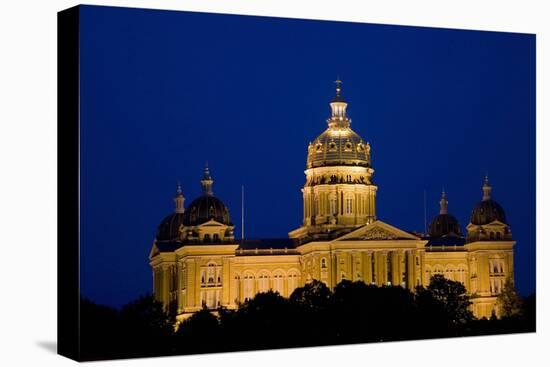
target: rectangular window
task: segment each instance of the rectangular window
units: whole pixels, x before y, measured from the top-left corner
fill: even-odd
[[[352,212],[352,199],[346,199],[346,214],[351,214]]]

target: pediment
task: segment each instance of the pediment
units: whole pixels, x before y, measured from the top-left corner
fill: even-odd
[[[469,223],[466,228],[478,228],[480,227],[485,228],[490,227],[488,228],[495,227],[508,227],[508,225],[498,220],[493,220],[495,221],[486,224],[480,225]]]
[[[381,221],[376,221],[361,227],[335,240],[336,241],[369,241],[392,240],[418,240],[419,237],[395,227]]]
[[[226,225],[222,223],[216,221],[212,219],[208,221],[197,226],[198,227],[221,227],[221,226],[225,227]]]
[[[508,225],[498,220],[495,220],[495,221],[489,223],[485,226],[499,227],[506,226]]]
[[[156,244],[155,242],[150,250],[149,259],[151,259],[160,253],[160,252]]]

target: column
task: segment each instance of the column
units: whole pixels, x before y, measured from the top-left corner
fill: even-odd
[[[231,279],[230,264],[229,258],[225,257],[222,260],[222,296],[221,305],[227,305],[232,302],[231,297],[231,285],[233,280]]]
[[[179,262],[176,262],[177,275],[177,282],[176,280],[177,288],[177,313],[181,312],[183,308],[183,304],[182,287],[183,289],[182,278],[183,274],[181,262],[177,261]]]
[[[408,264],[407,285],[409,290],[414,291],[415,287],[416,287],[415,270],[415,256],[413,251],[407,251],[407,266]]]
[[[188,301],[187,304],[191,307],[195,307],[199,306],[197,302],[199,296],[200,286],[200,273],[199,275],[196,262],[194,259],[188,261],[188,289],[187,293],[188,297]]]
[[[363,265],[365,277],[365,283],[367,284],[371,284],[372,282],[372,256],[373,256],[371,251],[370,251],[366,253],[365,252],[363,261],[364,260]]]
[[[478,270],[477,274],[478,280],[478,288],[481,295],[485,294],[488,295],[490,294],[490,288],[489,286],[490,282],[488,256],[486,253],[481,254],[479,252],[476,257],[477,257]]]
[[[396,286],[401,284],[401,260],[402,255],[401,255],[400,251],[395,251],[393,252],[392,253],[392,284]]]
[[[385,285],[387,282],[387,252],[383,252],[381,251],[377,260],[378,270],[378,277],[377,275],[378,281],[378,285]]]

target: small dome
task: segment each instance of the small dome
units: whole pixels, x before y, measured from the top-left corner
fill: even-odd
[[[157,229],[156,238],[157,241],[171,241],[178,240],[180,236],[180,228],[183,224],[184,220],[184,214],[182,213],[174,212],[162,220],[160,224]]]
[[[482,187],[483,195],[483,199],[476,205],[472,211],[470,222],[475,225],[483,225],[488,224],[494,221],[499,221],[506,224],[506,220],[505,213],[502,207],[495,201],[491,199],[491,195],[492,187],[490,186],[488,176],[485,176],[484,183]]]
[[[212,190],[212,186],[214,181],[211,176],[208,165],[206,165],[201,183],[203,191],[203,195],[193,201],[185,211],[184,216],[184,225],[189,226],[195,226],[213,220],[226,225],[231,225],[229,213],[227,208],[220,199],[216,198]]]
[[[440,205],[440,211],[438,215],[433,219],[429,227],[429,236],[435,238],[442,237],[450,235],[460,236],[460,226],[458,220],[452,215],[448,213],[448,203],[446,194],[444,189],[441,194]]]
[[[480,202],[475,206],[472,212],[470,222],[476,225],[483,225],[488,224],[496,220],[506,224],[506,220],[505,213],[502,207],[495,201],[491,199],[487,199]]]
[[[196,226],[211,220],[217,221],[226,225],[231,225],[229,213],[227,208],[220,199],[217,198],[212,195],[202,195],[202,196],[194,200],[185,211],[183,222],[185,226]]]
[[[449,214],[438,214],[432,221],[429,227],[429,237],[441,237],[454,234],[455,235],[460,235],[460,226],[458,220],[453,216]]]

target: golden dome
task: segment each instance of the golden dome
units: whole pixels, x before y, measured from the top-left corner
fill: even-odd
[[[348,126],[334,126],[328,128],[311,143],[308,148],[307,168],[311,168],[327,166],[339,166],[346,165],[370,167],[370,144],[364,143],[360,136],[356,133]]]
[[[326,166],[356,166],[371,167],[370,152],[370,147],[369,143],[365,143],[359,135],[350,128],[351,120],[346,115],[347,104],[340,94],[340,81],[337,81],[336,96],[330,104],[332,112],[332,116],[327,120],[328,128],[312,142],[308,145],[307,169]]]

